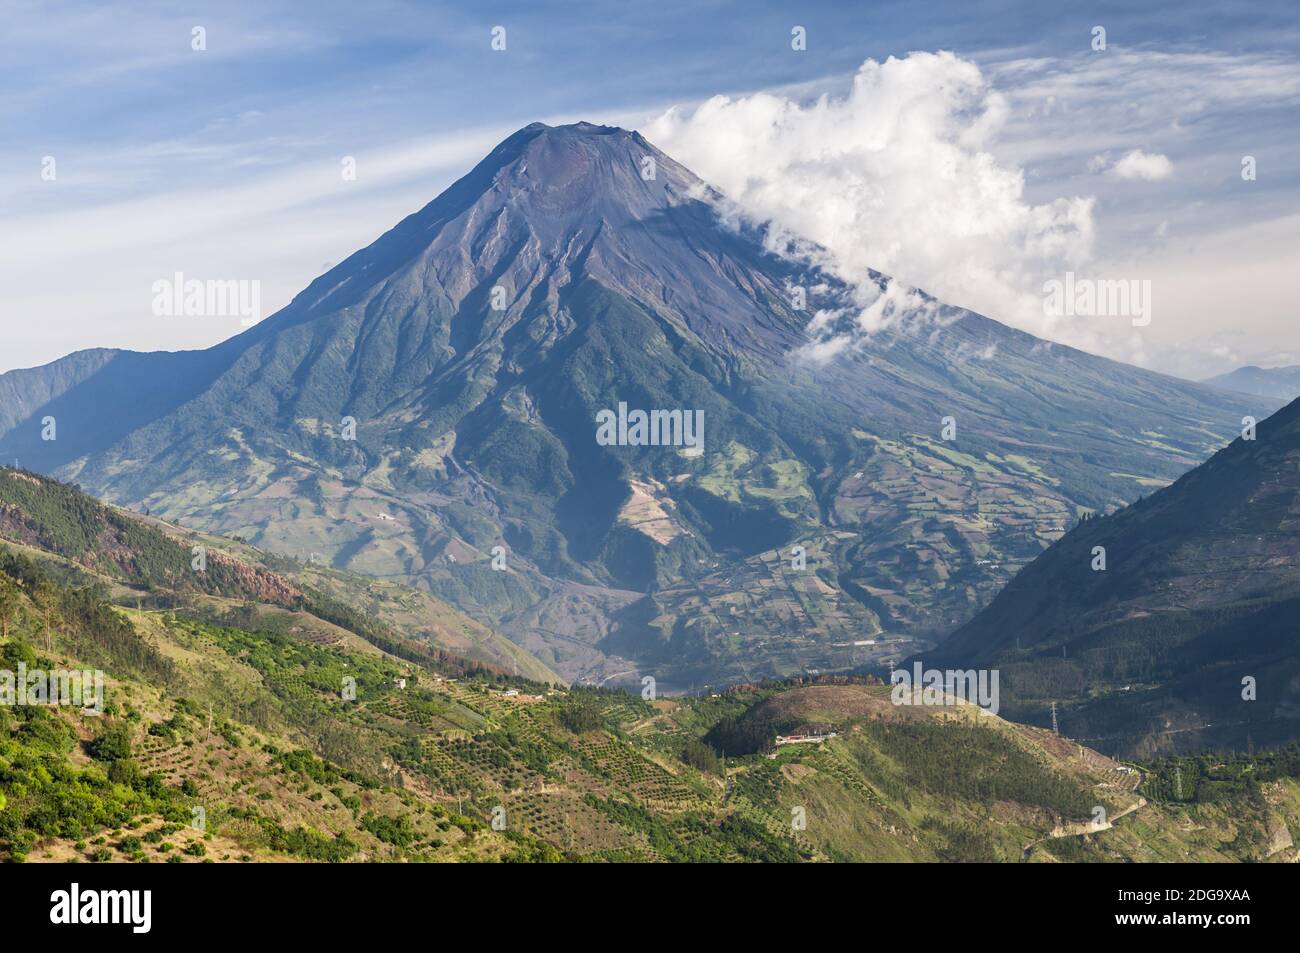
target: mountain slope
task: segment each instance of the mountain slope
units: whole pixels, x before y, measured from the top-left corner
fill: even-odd
[[[1231,372],[1204,380],[1204,384],[1225,390],[1248,394],[1271,397],[1287,401],[1300,397],[1300,366],[1265,368],[1251,365],[1239,368]]]
[[[1198,463],[1230,436],[1243,414],[1272,410],[1274,401],[1224,393],[1053,345],[919,295],[917,312],[821,362],[808,358],[814,314],[852,326],[861,291],[796,258],[770,252],[771,236],[721,216],[719,196],[636,133],[588,124],[551,128],[535,124],[517,132],[433,202],[318,279],[274,317],[207,352],[116,356],[101,368],[51,382],[38,371],[0,377],[26,410],[0,433],[0,456],[80,483],[101,497],[280,552],[317,552],[332,565],[420,586],[494,625],[566,678],[604,682],[653,673],[664,686],[867,665],[899,650],[899,639],[933,640],[967,618],[1084,511],[1116,508]],[[704,447],[602,446],[596,439],[597,415],[625,403],[632,409],[703,413]],[[57,418],[58,440],[41,440],[44,417]],[[943,417],[956,419],[956,440],[942,439]],[[807,289],[807,309],[792,308],[794,287]],[[889,281],[873,273],[862,281],[882,291]],[[795,568],[793,546],[807,551],[806,568]]]
[[[277,607],[272,616],[285,617],[289,612],[303,625],[328,628],[336,623],[397,652],[462,661],[469,666],[482,665],[543,681],[561,681],[557,675],[498,634],[424,593],[304,561],[270,556],[236,541],[187,531],[155,519],[107,506],[68,486],[31,473],[0,467],[0,542],[53,566],[65,579],[103,585],[111,596],[126,604],[196,605],[202,602],[219,611],[232,612],[242,603],[260,603],[265,609],[250,616],[267,622],[267,606]]]
[[[1022,571],[994,601],[926,660],[933,664],[1001,668],[1005,713],[1043,720],[1050,700],[1071,704],[1061,714],[1063,731],[1106,750],[1135,751],[1274,743],[1300,736],[1300,648],[1295,629],[1300,593],[1300,404],[1297,400],[1258,425],[1255,440],[1237,440],[1168,487],[1112,515],[1083,522]],[[1096,547],[1105,548],[1105,571],[1093,571]],[[1256,700],[1245,699],[1248,684],[1254,684]]]

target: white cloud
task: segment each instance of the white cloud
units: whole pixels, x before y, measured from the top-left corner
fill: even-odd
[[[799,350],[799,356],[814,363],[826,361],[862,338],[884,329],[903,326],[912,333],[934,332],[957,319],[957,314],[896,281],[887,280],[882,287],[871,281],[863,281],[853,287],[853,307],[816,311],[808,327],[813,341]]]
[[[1133,149],[1115,161],[1109,151],[1092,156],[1087,163],[1087,172],[1097,174],[1106,173],[1114,177],[1127,180],[1139,179],[1149,181],[1157,181],[1169,178],[1173,172],[1173,163],[1165,155],[1157,153],[1147,153],[1140,149]]]
[[[1139,179],[1149,181],[1157,181],[1169,178],[1173,172],[1173,163],[1163,154],[1149,154],[1139,149],[1134,149],[1126,154],[1113,165],[1110,170],[1112,174],[1126,180]]]
[[[1026,200],[1023,170],[997,160],[988,150],[1006,120],[1007,104],[974,63],[943,51],[863,63],[847,91],[805,103],[770,93],[710,99],[689,112],[673,108],[642,128],[649,139],[719,188],[751,216],[777,224],[825,246],[833,257],[832,265],[845,279],[860,285],[871,267],[947,301],[1017,324],[1040,330],[1042,306],[1035,276],[1064,262],[1075,264],[1090,258],[1093,237],[1092,200],[1087,197],[1059,197],[1035,205]],[[863,301],[863,329],[878,325],[888,299]]]
[[[749,216],[774,222],[826,245],[838,271],[856,282],[869,267],[1033,334],[1120,360],[1195,377],[1230,370],[1235,360],[1291,349],[1295,316],[1292,278],[1299,252],[1292,214],[1300,191],[1284,177],[1243,184],[1238,175],[1241,154],[1290,155],[1297,138],[1289,110],[1300,91],[1300,65],[1283,56],[1113,49],[1105,55],[1010,60],[978,66],[951,54],[913,53],[807,89],[713,98],[691,109],[673,109],[641,127],[650,139],[727,193]],[[1093,279],[1151,279],[1158,308],[1149,327],[1133,328],[1128,320],[1045,318],[1041,283],[1068,271]],[[1177,190],[1147,189],[1137,201],[1122,174],[1169,174]],[[1234,334],[1232,353],[1211,353],[1223,334]],[[857,307],[866,310],[875,300],[868,284]]]
[[[1104,172],[1107,168],[1111,166],[1112,161],[1109,153],[1104,153],[1093,156],[1088,163],[1087,168],[1090,173],[1097,173]]]

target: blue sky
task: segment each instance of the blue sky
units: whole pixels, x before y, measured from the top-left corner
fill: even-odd
[[[851,179],[871,195],[836,234],[817,235],[848,263],[894,267],[899,277],[1020,327],[1126,360],[1196,378],[1248,362],[1300,362],[1293,277],[1300,260],[1300,114],[1300,19],[1293,4],[1157,3],[1153,4],[937,3],[250,3],[97,5],[0,2],[0,287],[4,287],[0,370],[42,363],[84,346],[204,347],[240,330],[238,320],[161,318],[150,313],[151,283],[169,275],[260,280],[264,313],[278,308],[315,276],[429,200],[509,132],[531,121],[602,120],[662,133],[657,142],[712,180],[731,178],[749,212],[810,230],[827,217],[791,200],[793,190]],[[1043,278],[1063,270],[1152,279],[1159,309],[1150,327],[1040,325],[1032,299]],[[785,135],[846,137],[882,118],[932,117],[934,126],[898,146],[923,150],[919,162],[866,161],[852,148],[832,156],[810,143],[775,162],[756,118],[774,101],[786,115]],[[943,178],[947,165],[926,168],[924,157],[952,148],[964,175],[935,189],[933,202],[966,203],[995,225],[984,232],[927,213],[924,177]],[[724,164],[726,137],[752,143],[753,168]],[[849,91],[865,61],[889,63],[856,97]],[[997,195],[969,195],[987,162],[994,166]],[[716,125],[697,107],[720,94],[733,106]],[[1241,155],[1258,159],[1258,179],[1247,184],[1237,174]],[[790,50],[794,25],[807,28],[807,51]],[[343,156],[356,157],[356,182],[338,175]],[[812,111],[820,94],[835,107],[830,122]],[[1106,28],[1107,50],[1089,48],[1095,25]],[[491,49],[491,29],[506,28],[506,51]],[[942,51],[953,59],[907,59],[909,53]],[[206,32],[206,50],[191,49],[195,26]],[[42,178],[45,156],[55,159],[55,178]],[[953,101],[952,82],[970,87]],[[905,93],[903,108],[883,101]]]

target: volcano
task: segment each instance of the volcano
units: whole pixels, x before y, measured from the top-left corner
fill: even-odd
[[[79,352],[45,367],[0,375],[0,453],[114,502],[286,554],[316,554],[349,569],[423,586],[497,628],[568,678],[601,682],[655,677],[662,688],[869,665],[929,644],[965,621],[1085,512],[1116,509],[1199,463],[1236,433],[1244,414],[1266,415],[1278,401],[1223,392],[1058,346],[907,289],[896,319],[868,334],[856,332],[862,301],[897,292],[898,284],[874,272],[848,282],[730,209],[725,199],[636,132],[585,123],[522,128],[432,202],[317,279],[277,314],[211,350],[175,353]],[[597,440],[598,416],[623,406],[647,414],[679,411],[703,422],[701,446]],[[47,417],[57,420],[57,440],[41,439]],[[828,333],[849,344],[826,349]]]

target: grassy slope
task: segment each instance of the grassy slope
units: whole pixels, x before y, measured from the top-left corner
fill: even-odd
[[[96,501],[73,488],[33,474],[0,467],[0,539],[64,559],[81,572],[106,582],[123,597],[135,597],[150,589],[182,592],[190,597],[209,596],[228,601],[246,599],[324,614],[327,600],[341,603],[418,644],[427,644],[472,662],[485,664],[540,681],[562,682],[556,673],[505,638],[441,600],[399,584],[366,578],[306,561],[271,556],[235,540],[191,531]],[[207,548],[210,563],[202,575],[191,571],[192,551],[197,544]]]

